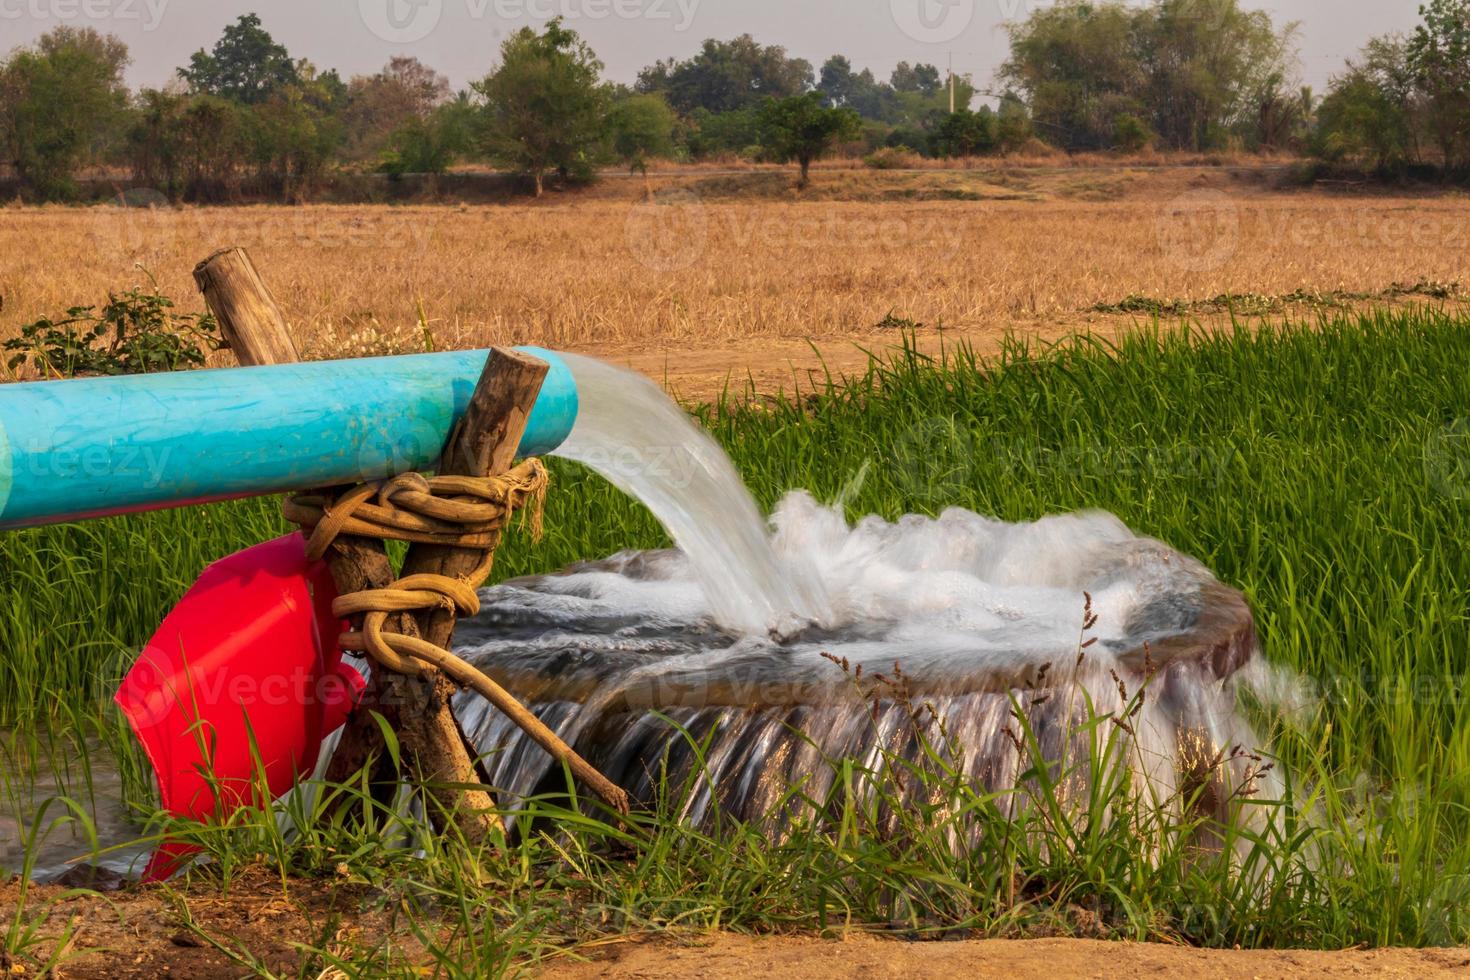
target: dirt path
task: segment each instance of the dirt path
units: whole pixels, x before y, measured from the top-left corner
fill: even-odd
[[[613,346],[591,346],[575,350],[631,368],[660,383],[680,397],[690,401],[705,401],[718,396],[726,387],[737,393],[750,384],[762,393],[810,389],[830,372],[834,377],[862,372],[867,366],[870,353],[886,354],[901,347],[904,334],[896,330],[881,330],[811,340],[771,338],[704,346],[691,345],[654,350]],[[947,330],[924,329],[910,334],[917,349],[931,356],[966,343],[985,356],[997,352],[1008,332],[1046,343],[1081,332],[1112,338],[1142,322],[1135,318],[1115,316],[1075,317],[1043,324],[1019,323],[1009,326]]]
[[[546,980],[590,980],[594,978],[637,978],[641,980],[673,980],[696,976],[709,980],[751,980],[758,977],[799,977],[805,980],[835,980],[839,978],[943,978],[961,976],[1032,978],[1150,976],[1203,978],[1360,976],[1405,977],[1465,976],[1470,970],[1470,950],[1382,950],[1331,952],[1199,950],[1160,945],[1057,939],[1018,941],[992,940],[942,943],[909,943],[869,938],[833,942],[803,938],[759,938],[719,935],[695,939],[682,946],[652,940],[613,945],[591,962],[554,965],[540,974]]]
[[[1470,949],[1307,951],[1201,950],[1162,945],[1064,939],[909,942],[858,935],[837,942],[815,938],[676,933],[669,935],[605,939],[545,963],[532,973],[547,980],[589,980],[603,978],[744,980],[772,976],[817,980],[975,976],[1030,978],[1145,976],[1207,978],[1351,976],[1425,977],[1470,975]],[[379,947],[389,935],[397,962],[429,962],[430,958],[413,934],[385,910],[379,891],[364,885],[295,879],[287,884],[261,870],[247,871],[224,893],[202,884],[175,889],[142,886],[101,895],[74,898],[55,885],[31,888],[19,921],[36,927],[35,940],[11,958],[0,945],[0,974],[22,976],[15,967],[43,962],[68,926],[73,934],[56,976],[67,978],[197,978],[253,975],[250,963],[279,975],[317,975],[327,964],[303,950],[330,949],[337,955]],[[0,921],[13,922],[20,894],[14,881],[0,881]],[[344,976],[328,970],[321,977]]]

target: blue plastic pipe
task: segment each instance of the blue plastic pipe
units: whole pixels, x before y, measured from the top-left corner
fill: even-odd
[[[434,466],[453,426],[465,410],[489,354],[484,350],[271,366],[0,385],[0,528],[20,527],[370,480]],[[571,372],[555,353],[537,348],[519,348],[551,364],[520,447],[522,456],[548,453],[566,440],[576,419],[579,398]]]

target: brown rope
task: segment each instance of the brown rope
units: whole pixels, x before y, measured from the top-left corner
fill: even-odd
[[[405,475],[355,487],[340,495],[310,494],[288,498],[283,505],[284,516],[308,530],[308,558],[321,559],[339,535],[379,538],[484,550],[483,563],[466,578],[478,582],[488,575],[501,531],[513,513],[526,508],[533,535],[541,534],[541,508],[549,478],[541,461],[531,458],[501,476],[481,477]],[[435,667],[457,683],[481,694],[559,762],[564,763],[608,804],[624,814],[629,810],[627,796],[489,676],[453,653],[423,639],[383,629],[390,614],[445,608],[467,616],[479,611],[478,593],[466,580],[424,573],[399,579],[386,587],[339,596],[332,605],[333,615],[344,618],[362,615],[361,630],[341,634],[342,649],[364,652],[385,670],[416,677]]]

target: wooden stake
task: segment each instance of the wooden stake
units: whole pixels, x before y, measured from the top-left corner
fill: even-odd
[[[346,782],[371,760],[377,759],[371,778],[384,800],[396,791],[397,780],[373,712],[378,712],[397,733],[407,761],[429,780],[472,787],[480,783],[467,742],[448,704],[453,688],[436,670],[416,679],[373,668],[362,702],[350,717],[327,772],[328,781]],[[246,252],[239,248],[225,248],[198,264],[193,275],[242,367],[295,362],[300,359],[284,319]],[[339,535],[326,558],[339,594],[386,588],[396,577],[381,540]],[[500,832],[492,813],[494,803],[487,790],[449,788],[434,792],[439,805],[433,819],[449,814],[467,841],[476,845]],[[397,616],[389,619],[388,629],[413,636],[420,635],[413,617]],[[524,420],[515,437],[518,443]]]
[[[491,351],[464,416],[448,440],[438,472],[442,475],[483,477],[502,474],[512,467],[532,410],[549,367],[545,361],[512,349],[496,348]],[[482,583],[468,578],[483,562],[485,551],[434,545],[413,545],[404,562],[404,575],[437,574],[460,579],[477,588]],[[447,649],[452,638],[456,617],[452,610],[440,608],[417,618],[421,635],[430,642]],[[487,550],[493,552],[498,541]]]
[[[219,250],[197,265],[193,277],[220,326],[222,336],[244,367],[298,362],[300,358],[281,312],[244,249],[233,247]]]
[[[441,475],[478,476],[498,475],[510,470],[549,365],[540,359],[508,349],[494,347],[489,355],[463,418],[447,440],[438,470]],[[487,549],[470,549],[418,544],[411,546],[404,562],[403,575],[437,574],[460,579],[477,588],[481,582],[468,579],[495,550],[498,540]],[[465,839],[476,843],[500,827],[489,825],[493,815],[477,813],[477,808],[489,810],[490,800],[480,801],[475,794],[460,795],[451,787],[444,790],[430,789],[446,812],[451,813]],[[443,739],[435,739],[433,765],[422,765],[426,776],[436,772],[439,783],[478,784],[480,775],[468,760],[468,742],[457,727],[459,752],[444,751]],[[454,610],[441,608],[414,616],[418,634],[440,648],[451,649],[456,617]],[[442,674],[434,670],[435,688],[448,711],[448,699],[455,691]]]

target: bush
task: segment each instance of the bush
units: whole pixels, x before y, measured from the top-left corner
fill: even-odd
[[[395,180],[409,174],[442,175],[462,156],[468,153],[472,147],[473,110],[467,103],[453,102],[435,109],[427,118],[411,117],[390,134],[379,165],[379,170]]]
[[[1156,136],[1144,120],[1134,114],[1122,114],[1114,121],[1114,149],[1126,153],[1138,153],[1151,146]]]
[[[997,121],[994,112],[987,107],[983,107],[977,112],[962,108],[937,119],[930,141],[930,147],[934,155],[940,157],[966,157],[987,154],[995,149],[997,141]]]
[[[919,166],[923,161],[922,156],[906,146],[900,145],[880,148],[864,158],[865,165],[872,169],[881,170],[910,169]]]
[[[689,116],[686,142],[691,156],[696,159],[707,159],[728,153],[742,154],[749,146],[760,145],[760,124],[758,114],[754,108],[721,113],[712,113],[703,109],[698,109]]]
[[[114,38],[101,36],[95,30],[60,27],[41,37],[33,48],[20,49],[0,66],[0,148],[28,190],[42,199],[66,199],[76,196],[75,173],[98,156],[98,148],[105,145],[123,123],[127,95],[121,76],[128,61],[126,46]]]
[[[221,347],[214,318],[208,314],[182,314],[173,312],[173,301],[154,290],[149,292],[135,288],[121,294],[111,294],[99,313],[96,307],[72,307],[58,320],[45,317],[22,327],[20,336],[6,341],[2,347],[13,354],[7,361],[10,371],[20,370],[26,363],[43,376],[59,378],[95,375],[109,376],[167,371],[204,365],[207,354]]]

